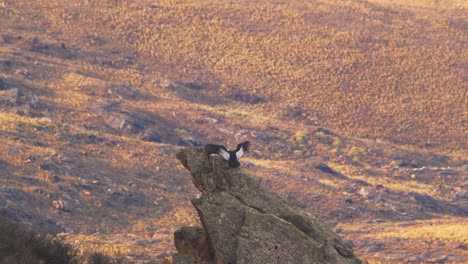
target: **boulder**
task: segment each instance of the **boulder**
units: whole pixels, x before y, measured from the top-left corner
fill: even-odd
[[[201,248],[208,248],[212,255],[193,263],[223,263],[227,264],[244,263],[308,263],[365,263],[356,256],[348,245],[321,220],[317,217],[305,212],[295,205],[273,192],[262,188],[254,178],[243,172],[241,168],[230,168],[224,160],[206,156],[203,148],[194,148],[182,149],[176,156],[191,174],[194,184],[202,194],[200,198],[191,200],[199,215],[202,226],[200,233],[207,239],[197,239],[209,244]],[[186,263],[187,257],[181,257],[193,251],[182,250],[174,256],[175,263]],[[174,235],[180,239],[182,230],[188,230],[184,227]],[[198,258],[201,254],[193,254]]]
[[[207,240],[207,237],[205,232],[202,228],[198,227],[189,227],[185,226],[178,230],[174,234],[174,243],[177,250],[181,255],[187,255],[192,256],[194,260],[207,263],[213,263],[213,259],[214,255],[212,249]],[[184,258],[184,262],[187,258]],[[193,263],[192,261],[188,263]]]

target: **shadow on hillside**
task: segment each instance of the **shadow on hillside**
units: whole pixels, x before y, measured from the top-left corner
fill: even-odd
[[[288,199],[292,201],[302,208],[307,208],[315,210],[326,207],[328,211],[326,218],[335,221],[364,218],[370,217],[376,219],[384,219],[387,221],[399,221],[404,220],[427,219],[432,218],[436,215],[443,215],[460,217],[464,217],[468,216],[468,208],[463,201],[463,192],[459,191],[455,188],[449,196],[454,198],[442,199],[422,192],[412,191],[405,191],[393,188],[399,187],[395,184],[389,188],[381,184],[372,184],[377,179],[354,179],[334,170],[322,162],[314,162],[307,166],[318,172],[326,181],[324,182],[309,176],[302,174],[295,176],[299,180],[314,185],[313,189],[336,193],[338,195],[329,197],[313,192],[304,195],[304,191],[288,192]],[[401,182],[401,179],[396,179],[400,185],[404,185],[409,184],[405,181]],[[339,186],[327,185],[327,182],[339,183]],[[271,187],[272,183],[264,184],[267,187]],[[324,205],[329,202],[331,205]],[[369,174],[368,177],[374,177]]]
[[[419,208],[422,213],[432,213],[448,215],[466,217],[468,216],[468,207],[462,203],[461,204],[457,204],[453,202],[444,201],[436,199],[429,195],[425,194],[421,194],[414,192],[409,193],[410,200],[414,202]]]
[[[63,43],[58,44],[46,43],[42,41],[37,37],[33,37],[31,41],[27,41],[29,42],[25,44],[29,46],[29,51],[45,54],[45,55],[55,57],[60,59],[71,60],[76,58],[76,55],[74,51],[67,48],[65,44]]]
[[[35,37],[25,37],[21,35],[15,35],[5,34],[1,36],[3,40],[3,45],[14,45],[15,49],[23,52],[18,52],[4,53],[0,58],[0,70],[4,73],[11,74],[10,78],[15,75],[28,80],[40,80],[48,82],[55,80],[59,81],[63,74],[63,70],[68,69],[67,73],[72,73],[105,81],[109,78],[105,78],[103,73],[97,70],[82,70],[83,67],[76,68],[70,65],[71,62],[88,63],[94,65],[116,69],[134,68],[136,58],[134,52],[126,51],[110,47],[104,48],[95,48],[96,45],[90,45],[86,48],[69,47],[64,43],[54,43]],[[114,98],[129,100],[156,100],[156,97],[149,94],[143,93],[126,84],[120,84],[116,83],[105,87],[75,87],[81,89],[89,95],[97,95],[113,99]],[[14,80],[9,80],[11,87],[25,90],[29,90],[39,95],[45,95],[52,96],[54,91],[36,91],[42,87],[36,87],[32,90],[20,85]],[[44,55],[42,56],[30,56],[28,52]]]
[[[420,219],[433,219],[437,214],[437,217],[444,216],[468,217],[468,211],[466,206],[461,205],[439,200],[427,195],[416,194],[412,193],[408,198],[406,194],[399,194],[399,198],[381,198],[380,202],[373,199],[363,199],[369,201],[364,203],[361,199],[354,197],[345,199],[344,204],[345,206],[329,211],[325,218],[332,221],[341,221],[349,219],[361,219],[369,217],[377,221],[391,222],[394,221],[408,221]],[[384,202],[385,206],[381,206]]]
[[[101,156],[106,156],[113,152],[111,146],[107,146],[105,141],[89,149],[90,155],[82,155],[82,147],[62,149],[52,154],[48,153],[26,156],[27,162],[24,167],[28,169],[31,176],[15,175],[0,175],[0,214],[16,222],[24,222],[33,225],[41,230],[54,233],[65,232],[81,232],[86,234],[114,232],[128,229],[129,222],[145,219],[154,219],[166,214],[175,207],[179,200],[173,200],[173,195],[192,196],[189,179],[180,174],[174,174],[172,170],[160,170],[158,166],[167,166],[167,161],[155,158],[150,162],[157,165],[148,164],[142,150],[141,154],[144,158],[140,160],[137,155],[128,163],[103,161]],[[149,147],[164,157],[173,155],[174,151],[164,156],[165,146]],[[2,186],[5,181],[15,183],[8,187]],[[93,154],[95,149],[99,149],[100,154]],[[13,171],[19,171],[21,168],[9,168]],[[50,175],[42,179],[38,175]]]
[[[101,121],[90,122],[94,124],[104,124],[106,127],[89,127],[89,129],[97,130],[104,129],[104,130],[112,133],[121,132],[128,134],[134,134],[139,135],[141,140],[145,141],[170,144],[178,146],[195,146],[197,147],[202,145],[201,141],[197,139],[197,135],[190,134],[188,125],[181,125],[167,118],[149,111],[127,107],[123,107],[118,103],[112,103],[97,107],[93,110],[100,115]]]
[[[132,86],[123,84],[112,84],[110,85],[109,85],[104,88],[105,92],[104,96],[105,98],[122,100],[131,101],[147,101],[156,102],[160,99],[157,97],[147,93],[143,93],[135,89]]]
[[[117,69],[125,69],[133,66],[136,59],[136,54],[130,55],[126,54],[118,49],[108,47],[108,41],[98,36],[93,36],[89,35],[82,38],[87,44],[88,50],[80,49],[76,48],[76,46],[72,47],[68,47],[65,42],[59,43],[52,43],[42,40],[38,37],[34,37],[31,39],[25,40],[21,47],[24,49],[33,52],[43,54],[49,57],[64,60],[77,60],[101,66]]]
[[[63,240],[52,235],[42,233],[9,221],[0,214],[0,263],[13,263],[24,264],[37,263],[60,264],[113,264],[128,263],[122,258],[114,258],[98,253],[92,253],[84,255],[79,254],[79,251],[63,241]]]
[[[173,92],[180,98],[184,100],[196,103],[206,104],[211,106],[220,105],[225,105],[228,101],[223,96],[211,93],[219,88],[216,85],[207,83],[183,82],[174,82],[172,83],[168,83],[163,85],[163,87]]]
[[[370,214],[373,218],[383,218],[389,221],[393,221],[417,219],[424,219],[433,218],[434,214],[441,215],[446,215],[462,217],[468,216],[468,207],[461,202],[438,199],[430,195],[416,192],[399,191],[391,190],[379,184],[373,185],[361,180],[352,180],[353,184],[343,189],[347,192],[353,194],[349,199],[351,207],[355,207],[361,210],[360,214],[366,213]],[[354,214],[353,219],[359,215]]]

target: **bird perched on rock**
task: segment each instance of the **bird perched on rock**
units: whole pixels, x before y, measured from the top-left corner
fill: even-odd
[[[209,156],[213,154],[218,155],[222,157],[227,161],[228,161],[228,165],[231,167],[236,168],[240,166],[240,164],[238,160],[248,151],[250,146],[250,142],[248,140],[237,145],[237,147],[235,150],[231,150],[222,145],[210,144],[205,145],[205,153]]]

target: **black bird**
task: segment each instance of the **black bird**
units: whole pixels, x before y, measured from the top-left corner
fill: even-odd
[[[231,167],[236,168],[240,166],[240,164],[238,160],[248,151],[250,146],[250,142],[248,140],[237,145],[237,147],[235,150],[231,150],[222,145],[210,144],[205,145],[205,153],[209,156],[213,154],[218,155],[222,157],[227,161],[228,161],[228,165]]]

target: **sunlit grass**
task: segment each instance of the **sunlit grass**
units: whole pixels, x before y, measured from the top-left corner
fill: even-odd
[[[96,234],[94,235],[86,235],[79,234],[75,235],[70,235],[66,237],[67,241],[73,244],[73,246],[80,249],[89,251],[94,252],[100,252],[107,255],[112,256],[125,256],[129,254],[130,249],[129,245],[126,245],[122,243],[108,243],[110,242],[105,240],[108,239],[105,235]]]
[[[406,5],[419,7],[423,7],[427,8],[428,7],[446,9],[457,9],[468,8],[468,4],[466,1],[460,0],[444,0],[440,1],[436,0],[413,0],[409,1],[405,0],[397,0],[389,2],[390,1],[378,0],[373,0],[369,1],[372,2],[379,3],[384,5],[393,4],[398,4],[404,6]]]
[[[387,175],[386,176],[384,172],[380,172],[384,175],[377,177],[371,177],[357,170],[354,167],[346,165],[330,164],[330,167],[342,173],[351,179],[357,180],[361,180],[369,183],[375,186],[379,184],[384,186],[390,190],[396,192],[414,192],[423,194],[434,195],[438,196],[438,192],[434,185],[423,183],[417,181],[411,180],[400,180],[391,175]]]
[[[349,224],[340,224],[340,227],[346,230],[356,230],[358,229],[367,230],[366,234],[362,237],[373,238],[378,240],[382,240],[388,238],[397,237],[411,239],[420,239],[449,241],[453,242],[464,243],[468,243],[468,225],[464,218],[451,217],[453,218],[437,218],[429,220],[418,220],[412,221],[410,225],[404,225],[402,226],[400,222],[392,222],[368,224],[361,224],[357,223]]]
[[[99,79],[75,73],[68,73],[64,75],[63,80],[63,85],[73,88],[76,88],[88,86],[102,86],[106,84],[106,82]]]
[[[275,169],[279,171],[282,171],[286,173],[291,173],[295,171],[293,164],[295,163],[295,161],[285,160],[274,160],[262,159],[244,158],[244,160],[251,162],[256,165],[265,168],[271,169]]]
[[[436,223],[434,224],[430,222],[428,223],[422,223],[422,226],[398,228],[398,231],[392,230],[387,229],[380,233],[375,237],[379,238],[402,237],[412,239],[438,239],[448,241],[463,243],[468,243],[468,224],[458,221],[454,223],[444,223],[440,224]]]
[[[291,105],[301,101],[305,107],[321,117],[321,123],[333,129],[355,136],[363,135],[414,144],[445,147],[439,149],[460,149],[457,136],[463,133],[463,72],[456,66],[464,56],[460,27],[448,20],[450,15],[432,16],[430,8],[466,8],[466,1],[396,1],[405,4],[427,7],[413,18],[392,4],[376,0],[377,4],[348,1],[343,2],[321,1],[310,3],[295,1],[242,4],[218,0],[205,5],[198,1],[160,2],[156,6],[140,3],[102,1],[80,5],[72,1],[57,3],[38,1],[36,5],[49,11],[41,16],[50,26],[50,32],[60,32],[80,44],[89,35],[107,37],[120,41],[147,56],[140,60],[152,64],[156,61],[163,65],[164,71],[157,74],[174,80],[212,82],[222,83],[217,89],[201,92],[206,94],[226,96],[234,89],[251,92],[275,103],[274,112],[268,103],[255,106],[256,112],[272,113],[279,117],[286,115]],[[145,80],[149,79],[131,65],[126,69],[114,69],[86,64],[82,66],[91,72],[102,72],[112,77],[105,81],[73,73],[65,74],[64,82],[72,86],[100,85],[104,82],[120,79],[133,86],[151,90]],[[242,119],[249,117],[263,119],[251,111],[245,112],[237,110],[227,113],[231,118]],[[92,19],[73,18],[73,10],[79,8],[82,12],[93,11]],[[107,28],[113,28],[112,32],[100,32],[96,26],[105,21]],[[66,102],[82,107],[85,102],[76,99]],[[80,98],[77,94],[68,93],[63,96]],[[428,67],[418,67],[424,61]],[[427,24],[435,29],[427,30]],[[170,95],[161,91],[163,97]],[[451,87],[449,93],[444,87]]]
[[[334,188],[338,188],[342,186],[343,186],[343,182],[338,180],[333,180],[327,179],[321,178],[323,179],[317,179],[318,182],[326,186]]]
[[[29,117],[7,112],[0,112],[0,129],[8,131],[15,131],[19,129],[21,129],[21,126],[25,127],[24,128],[28,127],[48,125],[53,125],[53,123],[51,119],[47,118],[37,118]]]

